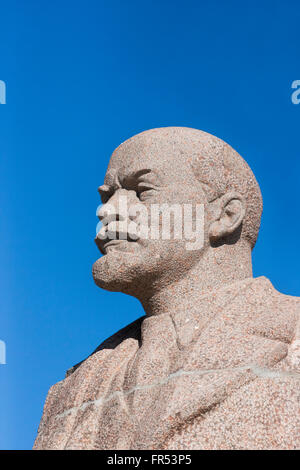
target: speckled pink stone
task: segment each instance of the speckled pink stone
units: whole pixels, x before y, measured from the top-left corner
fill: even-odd
[[[102,343],[92,355],[68,371],[66,378],[49,390],[34,449],[300,449],[300,394],[299,390],[300,368],[300,299],[278,293],[266,277],[252,278],[251,250],[256,240],[262,207],[259,187],[249,167],[231,147],[215,137],[194,129],[178,128],[163,128],[145,132],[125,142],[113,154],[105,181],[113,196],[117,191],[134,191],[126,185],[129,170],[151,169],[158,176],[157,188],[152,196],[156,202],[197,200],[206,204],[205,245],[203,249],[187,255],[179,241],[145,241],[129,242],[125,250],[111,250],[95,263],[93,273],[96,284],[109,290],[119,290],[137,297],[143,305],[147,314]],[[230,201],[235,201],[225,216]]]

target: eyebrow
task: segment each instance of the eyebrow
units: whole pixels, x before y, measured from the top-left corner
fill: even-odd
[[[139,178],[139,177],[152,172],[152,170],[150,169],[142,169],[140,170],[139,170],[130,174],[130,177],[137,178],[135,179]]]
[[[124,181],[132,180],[136,180],[142,176],[143,176],[152,172],[152,170],[150,169],[142,169],[131,173],[124,178]],[[99,186],[98,191],[100,195],[106,195],[112,193],[113,193],[115,188],[106,184],[102,184],[104,185]]]

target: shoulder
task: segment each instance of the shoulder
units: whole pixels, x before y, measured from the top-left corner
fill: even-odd
[[[292,371],[296,371],[300,372],[300,297],[284,294],[276,290],[272,285],[269,280],[266,279],[272,287],[274,294],[276,300],[278,304],[278,310],[282,315],[286,322],[293,331],[291,341],[289,341],[288,349],[288,353],[285,362],[288,369]]]
[[[279,341],[287,345],[287,355],[282,365],[289,370],[300,370],[300,297],[284,294],[276,290],[268,278],[263,276],[254,279],[248,286],[247,292],[244,293],[245,298],[245,302],[255,309],[256,316],[253,327],[255,333],[262,336]]]
[[[89,358],[95,354],[102,350],[112,350],[116,348],[120,344],[127,339],[132,338],[140,342],[141,330],[141,324],[145,317],[144,315],[133,322],[123,328],[119,330],[114,334],[105,340],[85,359],[74,365],[74,366],[67,370],[66,377],[68,377],[82,364]]]
[[[259,276],[261,277],[253,278],[253,282],[251,285],[252,288],[256,288],[260,291],[264,291],[267,295],[278,297],[281,301],[300,305],[300,297],[282,293],[275,288],[270,279],[269,279],[265,276]]]
[[[296,320],[300,320],[300,297],[290,295],[279,292],[272,284],[268,278],[262,276],[253,280],[255,281],[251,286],[254,292],[257,291],[258,297],[264,302],[266,307],[273,308],[278,315],[283,314],[287,320],[287,318]]]

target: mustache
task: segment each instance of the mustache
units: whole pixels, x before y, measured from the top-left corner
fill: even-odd
[[[121,242],[121,241],[134,242],[138,241],[141,238],[138,234],[138,224],[133,223],[127,224],[123,221],[113,221],[106,225],[103,225],[97,233],[95,238],[95,242],[99,250],[105,255],[105,248],[109,243],[114,241]]]

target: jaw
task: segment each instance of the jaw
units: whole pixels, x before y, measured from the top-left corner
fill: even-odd
[[[120,292],[133,296],[141,300],[152,295],[154,290],[164,284],[163,278],[167,271],[166,260],[158,251],[158,247],[154,245],[141,246],[133,252],[117,250],[110,250],[103,256],[94,263],[92,272],[95,283],[99,287],[109,291]]]
[[[94,263],[92,271],[94,280],[97,286],[109,291],[122,292],[140,298],[139,291],[144,291],[144,287],[147,283],[146,278],[148,278],[145,267],[145,259],[139,254],[111,250],[111,251],[99,259]]]
[[[180,280],[195,264],[196,260],[194,256],[191,259],[191,252],[189,252],[189,258],[184,254],[177,250],[175,246],[169,245],[164,247],[164,250],[159,250],[159,246],[155,244],[144,246],[140,246],[132,252],[111,249],[103,256],[96,261],[93,266],[93,277],[97,286],[106,290],[116,292],[121,292],[135,297],[141,301],[154,295],[156,291],[163,289],[168,285]]]

